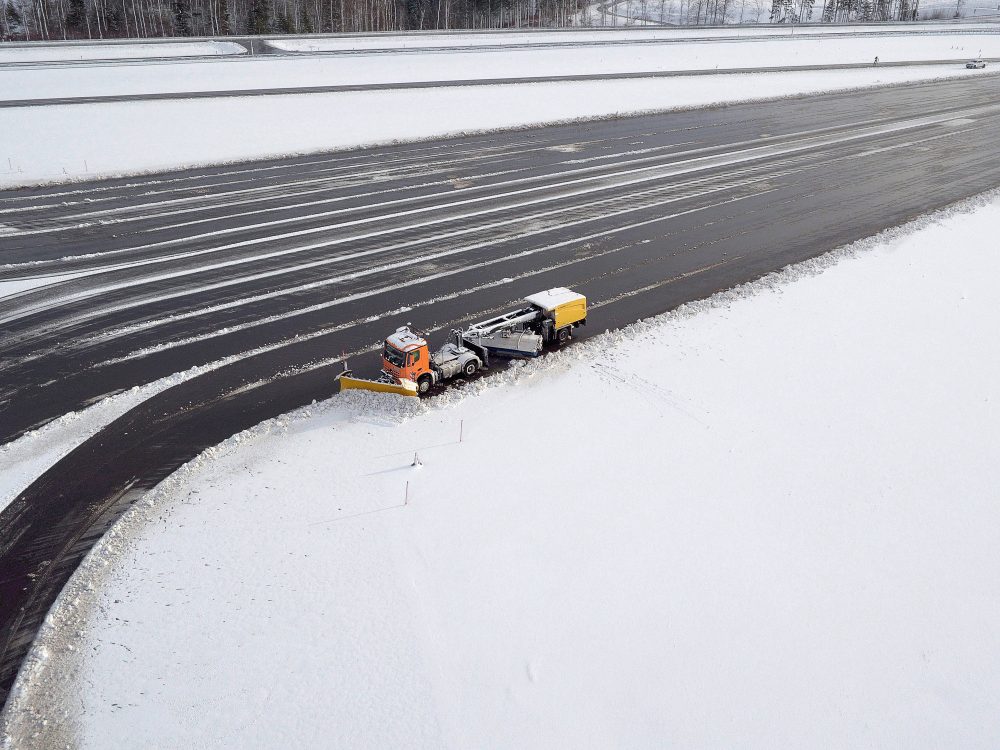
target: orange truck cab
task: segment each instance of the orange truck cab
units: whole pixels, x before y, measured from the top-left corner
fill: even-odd
[[[488,364],[488,354],[485,349],[474,344],[464,344],[460,331],[455,331],[456,341],[447,343],[435,352],[430,353],[426,339],[404,326],[385,339],[383,350],[383,374],[398,382],[413,381],[419,393],[427,393],[433,385],[460,375],[469,377]]]
[[[384,343],[382,359],[383,370],[397,379],[404,379],[419,383],[421,376],[431,372],[429,352],[427,341],[407,328],[401,328],[387,338]]]

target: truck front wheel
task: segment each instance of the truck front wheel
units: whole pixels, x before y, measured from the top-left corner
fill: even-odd
[[[479,368],[479,364],[478,360],[473,359],[465,364],[464,368],[464,372],[465,376],[469,377],[473,375],[477,372]]]
[[[560,329],[557,333],[557,337],[559,344],[564,344],[569,340],[571,331],[569,326]]]
[[[417,384],[419,393],[426,394],[430,390],[433,383],[433,377],[429,374],[425,374],[418,378]]]

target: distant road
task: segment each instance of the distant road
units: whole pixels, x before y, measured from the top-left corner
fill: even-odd
[[[164,100],[242,97],[390,90],[564,82],[682,77],[727,74],[856,69],[872,68],[871,62],[862,64],[808,65],[789,67],[769,67],[637,72],[631,73],[539,76],[535,77],[377,83],[302,87],[290,87],[184,92],[151,93],[120,95],[64,97],[39,99],[0,100],[0,109],[7,108]],[[885,68],[952,64],[959,65],[954,60],[880,63],[879,67]]]
[[[0,440],[5,441],[103,397],[197,365],[215,368],[154,396],[102,430],[57,464],[0,514],[0,680],[6,691],[48,609],[83,555],[131,502],[200,451],[255,423],[333,393],[342,354],[360,371],[376,369],[374,349],[384,334],[407,321],[428,331],[436,345],[450,328],[502,309],[534,291],[564,284],[586,293],[593,307],[584,337],[668,310],[1000,185],[1000,107],[996,78],[992,76],[547,128],[55,187],[0,191],[0,289],[24,291],[0,299]]]

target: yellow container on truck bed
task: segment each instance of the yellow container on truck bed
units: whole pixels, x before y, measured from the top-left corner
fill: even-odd
[[[555,288],[526,297],[526,301],[544,310],[553,317],[556,329],[584,321],[586,317],[586,298],[582,295],[565,288]]]

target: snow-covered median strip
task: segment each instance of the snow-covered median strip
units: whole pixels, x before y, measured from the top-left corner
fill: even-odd
[[[563,122],[794,96],[812,93],[875,87],[905,82],[994,74],[953,65],[891,68],[698,76],[694,77],[539,83],[186,100],[174,100],[0,109],[0,127],[4,131],[9,170],[0,162],[0,185],[91,178],[339,149]],[[87,132],[87,139],[68,137],[74,132]]]
[[[38,44],[0,47],[0,64],[116,60],[159,58],[176,58],[200,56],[213,56],[246,54],[245,48],[238,43],[222,41],[202,41],[198,42],[156,42],[121,44],[96,44],[80,43],[58,44]]]
[[[996,195],[586,343],[424,403],[374,397],[339,398],[262,425],[203,454],[150,494],[94,549],[49,618],[4,716],[7,747],[85,746],[230,747],[899,747],[986,746],[1000,734],[1000,589],[1000,344],[994,280],[1000,273],[1000,202]]]

